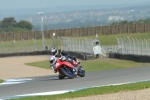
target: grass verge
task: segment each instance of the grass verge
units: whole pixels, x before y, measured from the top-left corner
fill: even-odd
[[[14,43],[11,41],[5,41],[4,44],[4,48],[2,49],[0,49],[0,53],[12,53],[14,52],[14,48],[15,46],[15,50],[18,52],[30,52],[35,51],[35,46],[38,51],[42,50],[42,40],[40,39],[36,39],[35,42],[32,38],[32,40],[25,40],[17,41]],[[126,34],[121,34],[105,35],[101,35],[97,38],[100,40],[100,44],[101,46],[108,45],[117,45],[117,41],[116,37],[126,37],[135,38],[139,39],[137,38],[144,39],[149,39],[150,35],[150,33],[148,32],[146,33],[138,33],[132,34],[134,33]],[[50,39],[45,39],[45,45],[49,47],[49,49],[52,45],[52,41],[54,40]],[[95,38],[95,36],[85,36],[88,38]],[[58,45],[60,41],[59,40],[59,39],[56,39],[56,40],[58,43]],[[3,44],[0,44],[1,47],[3,47]]]
[[[81,63],[83,67],[86,71],[95,71],[104,70],[108,70],[122,68],[131,68],[135,67],[146,66],[150,65],[149,63],[140,63],[132,61],[126,60],[111,59],[109,58],[102,58],[104,59],[91,60],[85,61],[81,61]],[[47,59],[46,61],[36,62],[30,63],[26,63],[27,65],[39,67],[44,68],[50,69],[49,65],[49,61]]]
[[[124,91],[139,90],[143,89],[150,88],[150,82],[148,81],[146,82],[141,82],[129,84],[118,85],[114,86],[113,85],[111,86],[105,86],[93,88],[90,88],[85,90],[81,90],[74,92],[70,92],[63,94],[56,95],[44,96],[29,97],[23,98],[18,99],[20,100],[59,100],[67,98],[72,98],[83,97],[95,95],[106,94],[111,93],[115,93]]]
[[[136,39],[134,38],[140,39],[138,38],[143,39],[149,39],[150,35],[149,31],[148,33],[138,33],[132,34],[134,33],[126,34],[120,34],[106,35],[101,35],[97,38],[100,40],[100,44],[103,46],[104,45],[116,45],[117,44],[117,40],[116,37],[120,37],[123,38],[124,36],[124,38],[128,37],[132,38]],[[95,36],[94,36],[90,36],[88,37],[95,38]]]
[[[0,78],[0,83],[3,83],[5,81],[1,79]]]

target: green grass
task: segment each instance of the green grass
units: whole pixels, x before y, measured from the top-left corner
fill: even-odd
[[[139,33],[125,34],[121,34],[107,35],[101,35],[97,38],[100,40],[100,44],[103,46],[104,45],[116,45],[117,44],[117,40],[116,37],[126,37],[135,38],[139,38],[144,39],[142,38],[149,39],[150,37],[150,32],[146,33]],[[95,38],[95,36],[91,36],[91,38]]]
[[[86,71],[91,71],[106,70],[114,69],[123,68],[131,68],[135,67],[146,66],[150,65],[149,63],[140,63],[132,61],[126,60],[111,59],[109,58],[102,58],[104,59],[91,60],[85,61],[81,61],[81,63],[83,67]],[[27,63],[25,64],[37,67],[45,68],[50,69],[49,65],[50,65],[48,60],[44,61],[38,62]]]
[[[0,79],[0,83],[3,83],[4,80]]]
[[[28,51],[35,51],[34,47],[35,45],[34,46],[34,42],[31,38],[31,40],[25,40],[25,43],[23,40],[19,41],[16,41],[15,44],[11,41],[4,41],[4,49],[0,49],[0,53],[11,53],[15,51],[20,52],[25,52],[25,50]],[[100,40],[100,44],[101,46],[108,45],[117,45],[117,41],[116,37],[123,37],[138,38],[143,38],[147,39],[150,38],[150,32],[146,33],[138,33],[126,34],[122,34],[106,35],[101,35],[97,38]],[[40,50],[38,51],[42,50],[42,40],[40,39],[36,39],[35,42],[37,50]],[[52,40],[54,39],[45,39],[45,45],[49,47],[50,49],[53,43],[52,42]],[[95,38],[95,36],[87,36],[87,38]],[[3,44],[1,42],[0,44],[0,48],[3,48]],[[56,41],[59,42],[58,38]]]
[[[29,63],[26,63],[26,65],[28,65],[42,68],[50,69],[50,64],[48,60],[44,61],[36,62]]]
[[[114,93],[124,91],[134,90],[138,90],[148,88],[150,88],[150,82],[139,82],[141,83],[128,84],[116,86],[107,86],[96,88],[92,88],[75,92],[71,92],[63,94],[58,95],[46,96],[40,96],[32,97],[22,98],[18,100],[59,100],[65,98],[72,98],[88,96],[92,95],[96,95],[110,93]],[[140,63],[126,60],[110,59],[99,59],[95,60],[81,61],[81,63],[83,67],[86,71],[92,71],[105,70],[109,70],[121,68],[130,68],[143,66],[147,66],[150,64],[148,63]],[[117,40],[116,37],[122,37],[139,38],[144,38],[146,39],[150,37],[150,33],[135,33],[133,34],[123,34],[107,35],[103,35],[99,36],[100,44],[103,45],[115,45],[117,44]],[[48,61],[35,62],[31,63],[27,63],[27,65],[29,65],[37,67],[45,68],[50,69],[49,66],[49,61],[47,60]],[[90,36],[90,38],[95,38],[94,36]]]
[[[1,41],[0,46],[1,50],[0,48],[0,53],[6,53],[21,52],[30,52],[35,51],[35,49],[36,47],[38,52],[39,51],[43,50],[42,45],[42,40],[41,39],[35,40],[35,43],[34,40],[24,40],[12,42],[13,41],[5,41],[2,43]],[[52,44],[50,43],[52,43],[52,39],[45,39],[45,46],[48,46],[50,48]]]
[[[148,88],[150,88],[150,82],[142,82],[138,83],[130,84],[115,86],[107,86],[96,88],[92,88],[84,90],[82,90],[75,92],[71,92],[63,94],[47,96],[43,96],[29,97],[18,99],[21,100],[59,100],[65,98],[70,98],[83,97],[93,95],[105,94],[110,93],[114,93],[124,91],[134,90],[138,90]],[[112,59],[108,58],[104,58],[102,59],[91,60],[85,61],[81,61],[81,63],[83,67],[86,71],[93,71],[104,70],[108,70],[122,68],[130,68],[143,66],[147,66],[150,64],[148,63],[140,63],[132,61],[124,60]],[[49,61],[47,60],[48,61],[35,62],[31,63],[27,63],[27,65],[30,65],[43,68],[47,68],[50,69],[49,66]]]
[[[21,98],[18,100],[60,100],[66,98],[72,98],[83,97],[95,95],[106,94],[111,93],[115,93],[119,92],[133,90],[131,91],[135,90],[139,90],[143,89],[150,88],[150,82],[148,81],[146,82],[141,82],[129,84],[118,85],[114,86],[113,85],[111,86],[105,86],[93,88],[85,89],[86,90],[81,90],[74,92],[70,92],[63,94],[56,95],[46,96],[41,96],[31,97]]]

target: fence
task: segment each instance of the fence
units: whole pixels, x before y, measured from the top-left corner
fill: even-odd
[[[118,48],[118,45],[104,45],[106,46],[101,46],[102,48],[105,52],[107,54],[111,52],[117,52]]]
[[[100,43],[99,40],[94,39],[90,38],[74,37],[61,37],[57,38],[53,37],[53,39],[46,39],[44,40],[45,46],[44,50],[49,50],[53,47],[55,47],[59,49],[62,49],[66,51],[76,52],[89,54],[94,55],[93,47],[97,45],[96,42]],[[43,51],[43,43],[42,45],[43,41],[41,40],[37,40],[33,38],[31,39],[33,40],[29,40],[27,41],[23,39],[22,41],[14,41],[16,40],[10,41],[1,41],[0,55],[1,54],[12,53],[29,52],[39,51]],[[107,54],[106,53],[105,50],[101,48],[101,49],[103,56]]]
[[[150,32],[150,24],[148,23],[139,23],[141,24],[136,24],[120,25],[103,26],[92,27],[78,28],[65,29],[49,30],[44,30],[44,38],[47,39],[51,39],[54,32],[56,35],[56,37],[62,37],[60,36],[69,37],[79,37],[90,36],[94,36],[95,34],[102,35],[120,34],[135,33],[139,33]],[[20,32],[4,34],[0,34],[0,41],[4,41],[23,40],[21,39],[28,40],[32,40],[32,38],[37,39],[42,39],[42,32],[40,31],[32,31],[30,32]]]
[[[61,45],[60,43],[61,49],[68,51],[72,51],[81,52],[89,53],[93,54],[93,47],[94,45],[93,44],[94,40],[93,39],[85,38],[78,37],[74,38],[70,37],[63,37],[59,38],[60,40]]]
[[[116,37],[117,41],[118,41],[118,45],[113,45],[101,46],[102,53],[105,54],[106,54],[112,51],[115,52],[123,54],[143,55],[150,55],[150,39],[144,39],[124,37]],[[65,50],[66,51],[81,52],[86,53],[93,54],[93,48],[95,45],[95,40],[97,39],[92,39],[80,37],[58,37],[60,38],[46,39],[44,40],[45,46],[45,50],[49,50],[53,47],[54,47]],[[0,54],[5,53],[10,53],[25,52],[42,51],[43,51],[42,40],[40,39],[36,39],[32,38],[32,40],[26,40],[22,39],[22,41],[14,41],[16,40],[10,41],[1,41],[0,44]]]
[[[93,56],[94,52],[93,47],[97,45],[101,46],[100,45],[99,42],[100,44],[99,40],[95,39],[86,38],[78,37],[59,37],[60,49],[62,49],[66,51],[70,51],[75,52],[85,53],[92,54]],[[101,48],[101,53],[104,57],[106,54],[105,50]]]
[[[33,38],[32,40],[26,40],[22,39],[22,41],[15,41],[17,40],[9,41],[1,41],[0,44],[0,53],[6,54],[7,53],[13,53],[28,52],[39,51],[43,51],[43,49],[42,40],[37,40]],[[45,50],[49,50],[50,49],[52,45],[51,44],[52,40],[50,39],[45,39],[45,47],[46,45]]]
[[[116,51],[117,53],[126,54],[141,55],[150,55],[150,39],[145,39],[133,38],[125,37],[127,38],[116,37],[116,38],[118,42],[118,50]]]

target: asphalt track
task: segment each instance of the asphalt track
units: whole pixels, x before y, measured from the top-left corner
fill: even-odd
[[[79,77],[72,79],[66,79],[60,80],[59,81],[58,76],[48,76],[34,77],[26,78],[27,80],[21,83],[11,84],[1,84],[0,87],[0,99],[3,99],[19,95],[29,94],[38,93],[49,92],[58,91],[69,90],[73,90],[90,87],[95,86],[100,86],[105,85],[116,84],[132,82],[136,82],[150,80],[150,66],[148,66],[146,67],[131,68],[123,69],[110,70],[102,71],[90,72],[86,72],[86,73],[85,77]]]

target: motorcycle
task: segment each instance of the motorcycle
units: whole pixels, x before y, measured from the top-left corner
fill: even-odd
[[[71,60],[70,63],[75,67],[77,71],[77,75],[81,77],[84,77],[85,75],[85,71],[81,65],[80,62],[74,61],[76,60]]]
[[[71,62],[67,60],[66,59],[65,57],[61,57],[56,60],[55,68],[56,70],[59,74],[59,79],[65,79],[63,78],[67,77],[71,79],[75,78],[77,75],[81,77],[84,77],[85,76],[85,72],[81,65],[79,64],[75,61],[71,61]]]
[[[56,60],[56,64],[54,66],[56,70],[57,73],[58,71],[59,75],[59,79],[65,79],[63,78],[67,77],[71,79],[73,79],[76,75],[77,74],[76,70],[72,64],[66,61],[67,60],[63,58],[59,58]]]
[[[66,77],[71,78],[73,78],[77,76],[77,75],[81,77],[84,77],[85,75],[85,71],[82,66],[81,66],[79,62],[77,62],[76,57],[72,57],[67,54],[67,53],[61,51],[63,50],[58,50],[57,54],[52,56],[52,63],[50,60],[50,64],[51,63],[53,67],[51,67],[52,69],[55,73],[58,72],[59,72],[59,79],[62,79]],[[54,63],[53,60],[54,59],[57,58],[57,60],[54,60]],[[66,59],[63,59],[64,58]]]

